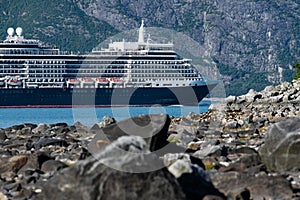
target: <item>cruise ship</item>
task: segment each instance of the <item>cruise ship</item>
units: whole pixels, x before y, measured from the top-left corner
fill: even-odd
[[[38,40],[24,39],[22,28],[8,28],[6,39],[0,42],[0,107],[59,107],[92,106],[98,107],[105,106],[150,105],[196,105],[217,85],[217,81],[207,81],[192,64],[190,59],[183,58],[176,53],[172,43],[153,43],[148,37],[145,42],[145,33],[143,21],[138,31],[138,37],[136,42],[120,41],[111,41],[106,48],[98,48],[87,54],[72,54],[47,45]]]

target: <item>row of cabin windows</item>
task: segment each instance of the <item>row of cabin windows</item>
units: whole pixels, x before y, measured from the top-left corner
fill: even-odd
[[[29,78],[27,82],[45,82],[43,81],[50,82],[62,82],[65,80],[61,77],[57,78],[52,77],[48,78],[43,77],[31,78],[33,77]]]
[[[63,69],[65,68],[60,65],[32,65],[28,68],[31,69],[46,69],[44,68],[49,69],[47,68],[52,69]],[[26,69],[24,65],[0,65],[0,70],[3,69],[24,69],[24,70]]]
[[[132,73],[192,73],[195,71],[193,70],[188,69],[186,70],[131,70]]]
[[[131,65],[131,68],[142,69],[189,69],[190,67],[191,66],[179,65]]]
[[[104,70],[106,71],[102,70],[104,71],[98,70],[78,70],[80,71],[76,70],[66,70],[66,73],[71,74],[75,74],[73,73],[78,74],[76,73],[85,74],[123,74],[126,72],[123,70]]]
[[[30,65],[29,68],[66,68],[62,65],[58,65],[56,64],[57,65],[52,64],[54,65],[45,65],[39,64],[41,65],[38,64],[36,65]]]
[[[29,76],[31,77],[29,78],[62,78],[63,76],[59,74],[43,75],[45,74],[34,74]],[[31,79],[34,80],[36,79]]]
[[[76,65],[66,65],[66,68],[71,69],[83,68],[96,69],[121,69],[128,68],[128,66],[122,65],[102,65],[98,64],[94,65],[83,64],[80,64]],[[190,69],[190,66],[182,65],[128,65],[133,69]]]
[[[142,79],[134,78],[130,80],[133,82],[146,82],[161,81],[197,81],[200,79],[196,78],[190,78],[182,79],[174,78],[176,79],[165,78],[161,78],[153,80],[154,79]]]
[[[176,61],[178,62],[170,61],[166,61],[162,60],[158,61],[152,61],[148,60],[150,61],[132,61],[131,65],[132,64],[182,64],[185,62],[181,61]]]
[[[35,64],[63,64],[66,62],[62,60],[0,60],[0,64],[8,65],[11,64],[15,64],[22,65],[26,64],[30,65]]]
[[[125,69],[125,66],[119,66],[103,65],[75,65],[77,66],[73,65],[71,66],[69,65],[68,65],[64,68],[69,69],[89,69],[94,70],[98,69],[102,70],[107,69]]]
[[[175,65],[180,64],[184,64],[184,61],[171,61],[157,60],[153,61],[151,60],[135,61],[131,61],[131,63],[130,63],[126,60],[121,61],[105,60],[85,60],[81,61],[72,61],[68,63],[73,64],[81,64],[82,61],[85,64],[113,64],[111,65],[118,64],[141,64],[145,65],[150,64],[170,64]]]
[[[15,50],[1,50],[0,53],[7,54],[34,54],[38,55],[36,54],[43,55],[58,55],[58,51],[54,50],[26,50],[28,51],[24,50],[19,50],[13,49]]]
[[[166,74],[168,75],[164,74],[132,74],[131,77],[199,77],[195,74]]]
[[[29,72],[29,74],[34,73],[65,73],[65,71],[63,70],[29,70],[28,74]],[[0,74],[21,74],[28,73],[23,70],[1,70],[0,68]]]
[[[29,70],[29,74],[38,73],[42,73],[43,74],[48,73],[52,74],[50,73],[65,73],[65,71],[63,70]]]

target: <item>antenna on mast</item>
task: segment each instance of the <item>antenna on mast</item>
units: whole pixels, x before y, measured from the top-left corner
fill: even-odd
[[[142,20],[141,27],[140,25],[139,32],[138,43],[141,44],[145,43],[144,42],[144,20]]]

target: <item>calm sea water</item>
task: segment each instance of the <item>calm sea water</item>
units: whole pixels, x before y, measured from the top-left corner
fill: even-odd
[[[178,117],[187,115],[191,112],[199,113],[206,112],[211,103],[208,101],[203,101],[197,106],[171,106],[161,107],[157,106],[147,107],[125,107],[103,108],[4,108],[0,109],[0,128],[6,128],[14,125],[26,123],[31,123],[38,124],[42,123],[51,124],[60,122],[64,122],[70,125],[78,121],[85,125],[89,126],[94,124],[100,121],[106,115],[114,117],[117,121],[134,116],[145,114],[149,114],[166,113],[172,116]]]

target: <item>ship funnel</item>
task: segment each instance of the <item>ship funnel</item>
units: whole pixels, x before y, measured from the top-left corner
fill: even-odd
[[[144,42],[144,20],[142,20],[141,27],[140,25],[139,32],[138,43],[143,44]]]
[[[8,36],[13,36],[14,32],[14,29],[11,27],[7,29],[7,32]]]

